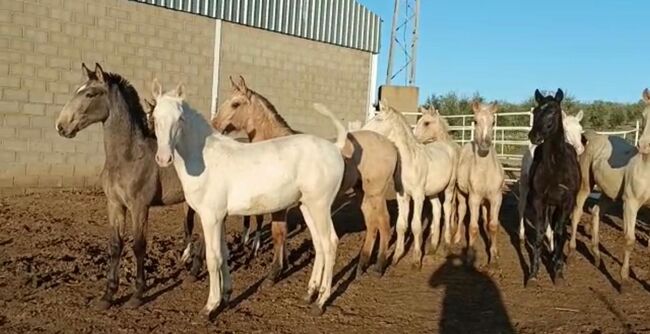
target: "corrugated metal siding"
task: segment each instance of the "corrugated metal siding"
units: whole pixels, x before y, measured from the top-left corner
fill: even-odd
[[[379,52],[380,27],[381,21],[379,17],[354,0],[130,0],[223,20],[286,34],[375,53]]]

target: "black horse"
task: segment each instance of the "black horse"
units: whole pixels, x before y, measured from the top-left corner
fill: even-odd
[[[554,96],[544,96],[536,89],[535,98],[537,105],[533,111],[534,123],[529,135],[530,141],[537,146],[529,177],[530,191],[527,199],[533,208],[535,228],[535,239],[533,245],[533,256],[528,284],[536,284],[544,232],[549,222],[554,233],[554,239],[555,245],[552,257],[553,279],[555,284],[564,279],[563,273],[565,258],[563,250],[567,235],[566,226],[569,216],[574,209],[581,176],[576,152],[572,146],[565,141],[562,117],[561,101],[565,95],[559,88]]]

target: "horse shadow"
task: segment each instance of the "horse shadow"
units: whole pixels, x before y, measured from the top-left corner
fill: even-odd
[[[445,289],[438,329],[440,333],[516,333],[515,329],[512,324],[508,315],[499,290],[491,278],[486,274],[476,270],[474,265],[475,257],[468,257],[466,253],[461,255],[453,254],[448,255],[443,265],[438,268],[429,279],[430,288],[437,289],[441,287]]]

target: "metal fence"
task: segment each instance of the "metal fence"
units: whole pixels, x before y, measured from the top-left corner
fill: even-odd
[[[231,22],[294,36],[370,52],[377,54],[379,50],[381,18],[354,0],[130,0]]]
[[[533,119],[531,110],[524,112],[499,113],[495,114],[495,123],[493,129],[493,144],[496,148],[498,157],[503,164],[504,169],[506,173],[506,182],[510,184],[514,183],[518,181],[520,168],[524,150],[530,143],[526,135],[532,127]],[[466,114],[464,115],[444,115],[442,116],[450,122],[458,125],[450,125],[449,129],[453,136],[455,141],[462,145],[466,143],[471,142],[474,138],[474,114]],[[619,136],[634,143],[635,147],[638,143],[640,128],[640,121],[637,120],[634,129],[615,131],[595,131],[600,134]],[[506,122],[505,119],[513,117],[523,118],[528,119],[521,124],[523,125],[507,126],[498,124],[509,124],[514,122]],[[421,116],[420,112],[402,112],[407,116]],[[414,128],[415,124],[410,125]]]

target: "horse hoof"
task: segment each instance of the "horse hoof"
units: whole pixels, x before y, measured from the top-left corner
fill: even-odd
[[[539,286],[538,278],[532,277],[527,282],[525,287],[528,288],[535,288]]]
[[[183,279],[184,283],[196,283],[194,282],[198,281],[198,277],[194,275],[190,274],[191,275],[188,275]]]
[[[199,321],[204,322],[211,322],[212,318],[211,316],[213,311],[205,307],[201,310],[201,311],[198,316]]]
[[[382,268],[381,268],[378,266],[373,266],[369,272],[370,276],[377,278],[382,278],[384,273]]]
[[[112,305],[112,301],[101,298],[95,305],[95,309],[103,311],[109,309]]]
[[[307,305],[311,305],[314,302],[315,298],[315,294],[310,294],[308,293],[302,298],[303,302]]]
[[[554,286],[559,287],[563,287],[565,284],[566,283],[564,277],[562,276],[556,276],[554,280]]]
[[[356,279],[360,279],[364,274],[365,273],[365,269],[364,271],[361,266],[357,266],[355,273],[355,277]]]
[[[420,271],[422,267],[422,265],[421,261],[414,261],[416,262],[412,262],[411,267],[412,270],[415,271]]]
[[[312,316],[320,316],[324,313],[324,309],[320,306],[316,304],[312,304],[310,308],[310,312]]]
[[[622,294],[626,294],[630,293],[631,289],[631,285],[629,281],[625,280],[627,281],[621,281],[619,289],[619,292]]]
[[[142,299],[138,297],[133,297],[129,299],[125,305],[126,308],[129,309],[133,309],[137,308],[143,304]]]

